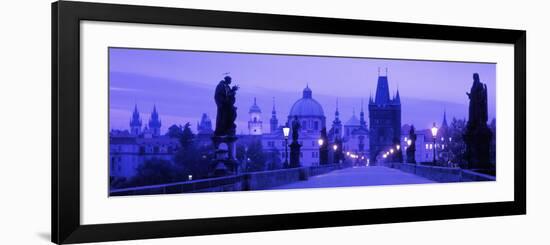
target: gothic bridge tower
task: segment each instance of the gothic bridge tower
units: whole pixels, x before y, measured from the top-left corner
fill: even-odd
[[[398,90],[393,98],[390,97],[387,72],[386,68],[386,75],[382,77],[379,73],[378,78],[376,92],[374,100],[371,96],[369,100],[370,138],[370,158],[372,162],[376,161],[377,157],[381,155],[381,152],[387,151],[392,147],[399,143],[401,131],[401,105],[399,92]]]

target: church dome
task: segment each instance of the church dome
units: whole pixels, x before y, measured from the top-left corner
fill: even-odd
[[[298,117],[305,116],[309,116],[324,117],[324,112],[321,104],[312,98],[312,90],[307,86],[303,91],[303,97],[294,103],[291,108],[289,116],[291,117],[298,116]]]

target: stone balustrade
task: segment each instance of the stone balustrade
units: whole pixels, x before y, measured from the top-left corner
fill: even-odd
[[[461,182],[484,181],[495,181],[496,177],[464,169],[456,168],[445,167],[435,166],[430,166],[418,164],[402,163],[392,163],[387,165],[405,172],[414,174],[434,181],[443,183],[448,182]]]
[[[111,190],[110,195],[113,196],[139,195],[164,194],[182,193],[205,192],[237,191],[246,190],[262,190],[299,181],[305,181],[311,176],[323,174],[335,170],[343,168],[345,165],[337,164],[330,164],[326,165],[274,170],[257,172],[249,172],[236,175],[213,178],[180,182],[165,184]]]

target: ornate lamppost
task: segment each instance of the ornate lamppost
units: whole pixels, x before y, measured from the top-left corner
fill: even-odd
[[[328,164],[328,150],[329,152],[328,139],[327,134],[326,127],[323,127],[320,133],[320,137],[318,141],[319,145],[319,154],[320,152],[319,159],[320,160],[319,163],[322,164]]]
[[[438,130],[437,126],[436,128],[436,124],[434,121],[433,126],[431,129],[431,131],[433,138],[433,160],[434,166],[436,163],[436,138]]]
[[[288,126],[284,126],[286,127],[283,127],[283,132],[285,143],[285,157],[284,168],[289,168],[288,155],[288,139],[290,131],[290,128]]]
[[[400,144],[396,144],[395,149],[396,147],[396,157],[397,162],[401,163],[402,161],[402,151],[400,150],[401,148]]]
[[[339,145],[335,143],[334,145],[333,143],[333,151],[334,159],[334,163],[338,163],[339,161],[338,146]]]
[[[322,164],[326,164],[326,162],[324,162],[324,153],[323,151],[324,147],[324,143],[325,143],[323,139],[324,138],[320,138],[318,139],[319,149],[319,161],[320,159],[319,163],[320,165]]]

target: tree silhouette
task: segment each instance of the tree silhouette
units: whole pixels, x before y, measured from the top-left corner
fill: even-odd
[[[464,135],[466,128],[466,119],[459,119],[453,118],[450,125],[449,130],[450,131],[449,136],[452,137],[448,147],[449,153],[449,158],[451,162],[456,163],[462,166],[466,163],[465,158],[466,146],[464,140]]]
[[[177,165],[182,168],[181,173],[184,177],[189,175],[193,175],[193,179],[199,179],[204,178],[208,176],[210,164],[211,154],[207,147],[200,147],[195,140],[195,136],[192,132],[190,128],[190,123],[186,123],[183,128],[180,139],[180,149],[176,153],[174,159]]]
[[[172,182],[181,181],[180,173],[181,171],[178,166],[174,165],[169,161],[163,159],[155,158],[147,160],[142,164],[138,166],[136,170],[136,174],[130,181],[127,185],[130,186],[142,186],[160,184],[168,183]]]
[[[255,139],[247,143],[237,145],[236,154],[236,158],[241,164],[247,162],[246,166],[242,166],[244,169],[244,171],[251,171],[249,172],[258,171],[263,171],[268,169],[266,165],[266,159],[267,161],[266,153],[264,153],[262,144],[260,140]]]

